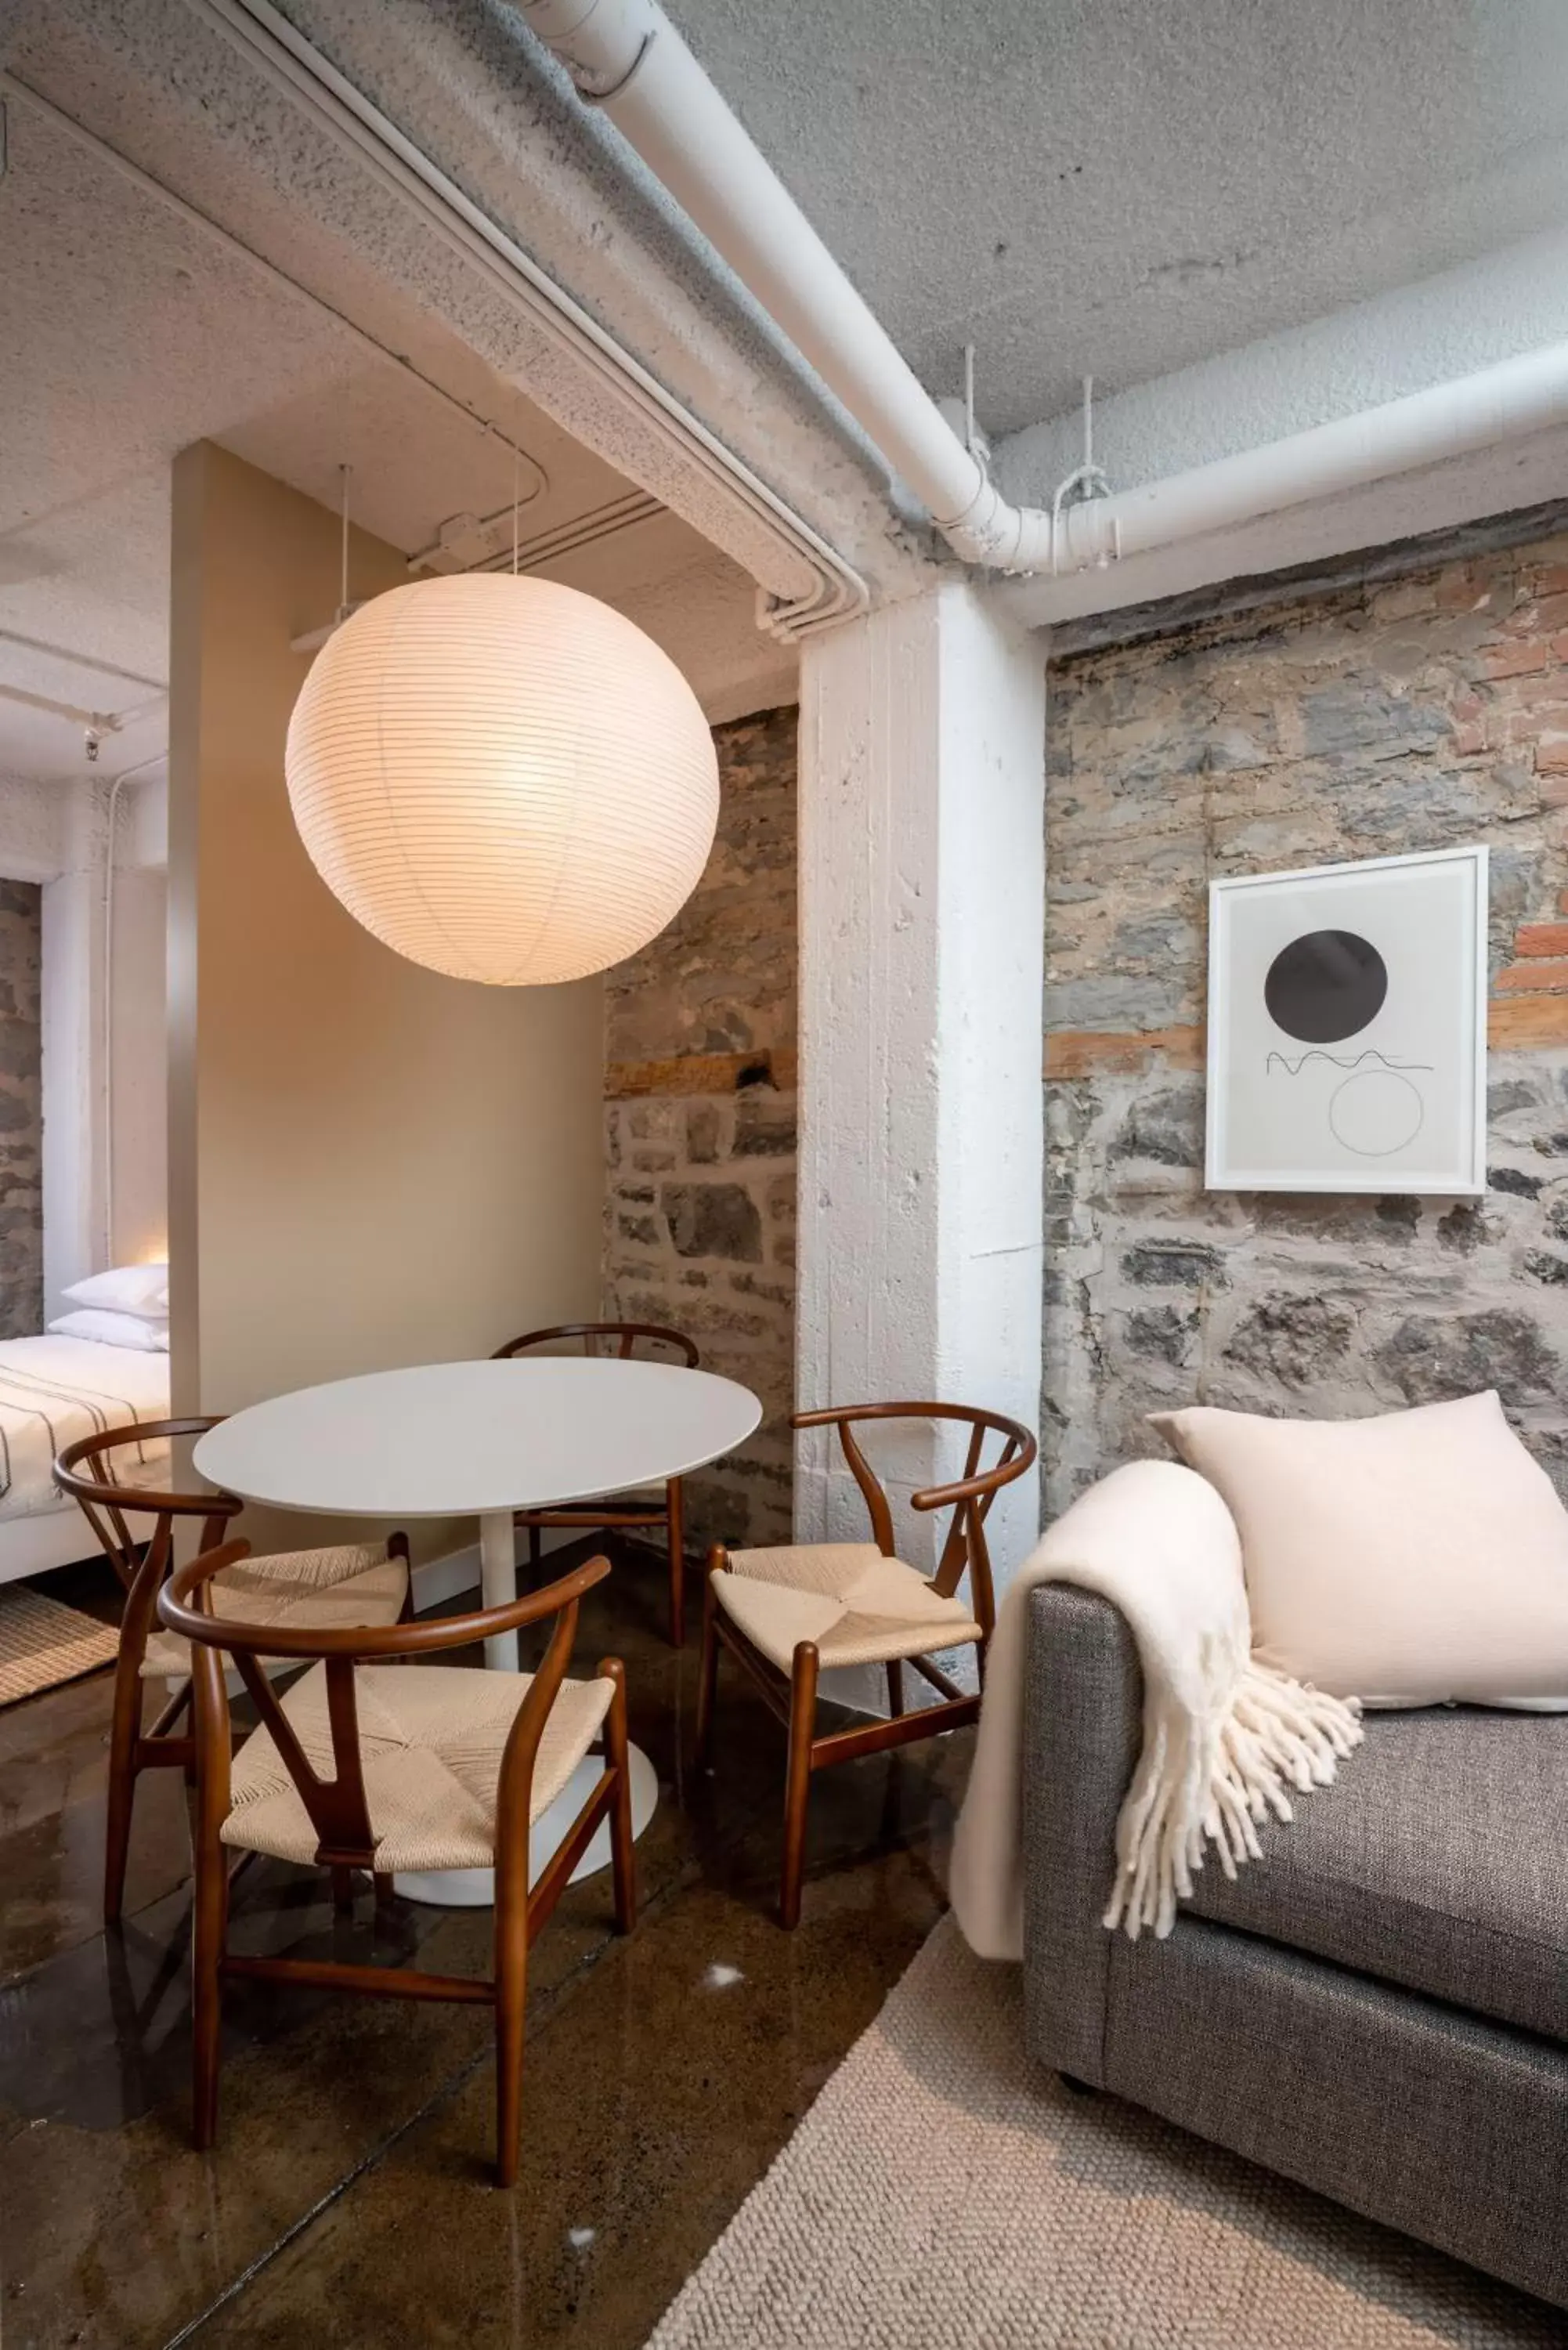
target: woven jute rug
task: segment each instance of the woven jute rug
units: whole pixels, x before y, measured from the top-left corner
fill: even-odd
[[[945,1919],[655,2332],[649,2350],[1508,2350],[1565,2343],[1568,2319],[1115,2100],[1074,2096],[1024,2054],[1018,1970],[977,1961]]]
[[[114,1659],[119,1643],[116,1630],[22,1585],[0,1588],[0,1706],[13,1703],[92,1671]]]

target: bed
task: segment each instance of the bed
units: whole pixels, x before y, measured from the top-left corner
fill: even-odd
[[[169,1357],[82,1338],[51,1335],[0,1342],[0,1584],[97,1555],[97,1545],[78,1504],[60,1496],[52,1481],[52,1462],[63,1445],[87,1433],[169,1417]],[[118,1467],[134,1482],[158,1482],[168,1461],[168,1442],[151,1440],[119,1456]]]

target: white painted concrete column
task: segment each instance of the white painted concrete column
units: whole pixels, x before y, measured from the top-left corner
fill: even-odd
[[[808,641],[802,660],[800,760],[801,1108],[797,1390],[800,1406],[899,1398],[986,1403],[1037,1427],[1041,1378],[1044,659],[1039,644],[1012,632],[974,588],[955,580]],[[865,1507],[836,1453],[815,1437],[802,1439],[796,1464],[796,1539],[867,1539]],[[1033,1544],[1038,1519],[1038,1482],[1031,1476],[999,1498],[987,1523],[1000,1587]],[[898,1498],[954,1464],[922,1438],[875,1448]],[[901,1512],[900,1543],[911,1563],[930,1565],[932,1524]]]

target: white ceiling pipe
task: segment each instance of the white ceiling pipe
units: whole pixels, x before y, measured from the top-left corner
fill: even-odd
[[[1004,543],[988,556],[987,515],[1004,507],[976,458],[964,446],[655,0],[515,0],[521,19],[565,61],[582,96],[600,108],[873,440],[943,529],[975,534],[975,546],[960,549],[971,560],[1001,559]]]
[[[1009,504],[955,433],[655,0],[514,0],[522,20],[566,62],[583,98],[600,107],[925,504],[963,560],[1012,572],[1072,571],[1191,538],[1568,421],[1568,345],[1554,345],[1328,424],[1108,497],[1087,500],[1063,511],[1057,544],[1049,511]]]
[[[1298,433],[1064,512],[1056,568],[1066,573],[1111,557],[1146,552],[1568,422],[1568,345],[1559,344],[1490,365],[1483,369]],[[1049,568],[1049,516],[1023,515],[1023,521],[1046,523],[1045,558],[1022,567]]]

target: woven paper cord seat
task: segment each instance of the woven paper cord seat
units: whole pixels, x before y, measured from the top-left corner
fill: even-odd
[[[394,1624],[400,1617],[408,1588],[408,1566],[403,1557],[388,1557],[382,1544],[350,1544],[248,1558],[213,1578],[211,1586],[213,1612],[237,1621],[328,1629]],[[160,1628],[149,1637],[140,1670],[142,1679],[181,1679],[190,1674],[189,1644],[182,1638]]]
[[[379,1872],[416,1872],[490,1866],[494,1859],[497,1783],[507,1737],[533,1680],[530,1675],[401,1664],[358,1667],[354,1677],[365,1791]],[[268,1730],[251,1736],[232,1764],[230,1814],[222,1829],[222,1842],[307,1866],[316,1860],[318,1838]],[[532,1783],[530,1817],[535,1820],[563,1788],[600,1732],[615,1688],[608,1679],[563,1682],[541,1738]],[[314,1772],[329,1778],[334,1769],[324,1664],[317,1664],[283,1696],[283,1709]]]
[[[829,1544],[732,1552],[731,1570],[713,1576],[716,1601],[753,1646],[787,1675],[797,1643],[815,1642],[824,1669],[902,1659],[981,1639],[981,1628],[961,1600],[943,1596],[921,1573],[898,1559],[884,1555],[874,1544]]]

